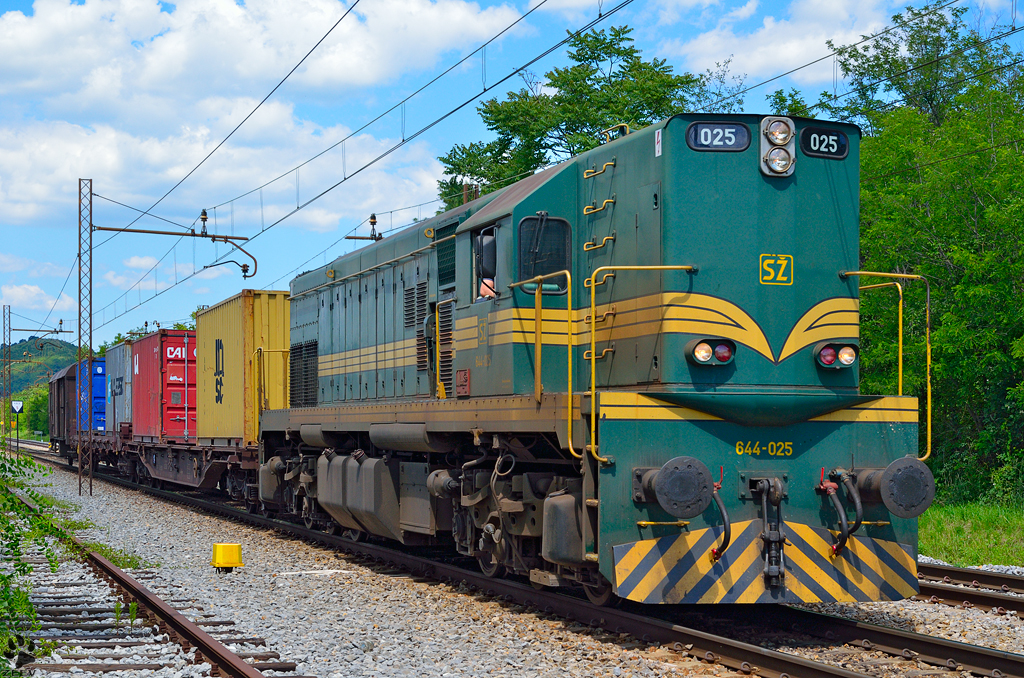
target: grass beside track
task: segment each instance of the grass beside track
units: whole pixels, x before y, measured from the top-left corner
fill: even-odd
[[[992,564],[1024,566],[1024,507],[993,506],[971,503],[943,506],[932,506],[919,518],[920,553],[960,566]]]

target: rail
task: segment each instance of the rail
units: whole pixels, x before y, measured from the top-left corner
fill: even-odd
[[[150,612],[175,634],[197,648],[197,653],[210,660],[222,676],[229,676],[233,678],[263,678],[264,674],[238,656],[155,594],[101,555],[84,547],[78,539],[69,535],[68,540],[74,544],[101,573],[128,594],[131,599],[138,600],[143,608]],[[18,499],[38,513],[39,508],[19,495]]]
[[[572,440],[573,376],[573,363],[575,324],[573,320],[572,279],[570,270],[562,270],[514,283],[507,286],[511,289],[532,284],[535,286],[534,293],[535,312],[534,331],[534,393],[537,403],[541,402],[543,387],[541,380],[542,353],[543,309],[542,299],[543,291],[543,281],[565,276],[567,293],[566,307],[567,317],[566,336],[567,360],[567,396],[566,415],[568,450],[575,458],[582,458],[583,455],[576,452]]]
[[[666,271],[685,271],[693,273],[697,272],[697,267],[690,265],[663,265],[655,266],[619,265],[599,267],[592,272],[591,276],[584,281],[584,287],[590,289],[590,318],[597,318],[596,307],[596,288],[600,285],[605,283],[609,277],[614,277],[616,272],[621,271],[651,272]],[[596,342],[597,322],[591,322],[590,327],[590,349],[588,355],[590,363],[590,405],[591,409],[590,420],[590,443],[584,448],[590,451],[595,460],[604,464],[612,463],[610,458],[599,456],[596,438],[597,421],[599,417],[599,409],[596,396],[596,364],[598,359],[596,349]],[[600,273],[604,274],[599,283],[595,281]],[[600,356],[604,357],[605,351]]]
[[[866,271],[840,271],[839,275],[842,280],[851,277],[876,277],[886,279],[920,281],[924,282],[926,291],[925,314],[926,372],[926,453],[918,459],[922,461],[928,460],[932,453],[932,393],[931,370],[931,350],[930,331],[931,325],[930,302],[930,284],[926,277],[920,275]]]
[[[904,303],[903,290],[902,286],[899,282],[893,281],[893,282],[874,284],[859,287],[861,291],[881,288],[894,287],[897,289],[899,297],[898,314],[898,395],[903,396],[903,311]]]

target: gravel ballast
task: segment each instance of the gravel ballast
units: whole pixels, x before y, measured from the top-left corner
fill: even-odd
[[[298,662],[297,673],[328,678],[375,676],[421,678],[425,676],[586,676],[735,675],[724,667],[698,662],[664,648],[650,647],[629,637],[606,633],[567,621],[528,612],[516,606],[444,584],[416,580],[408,576],[383,574],[335,551],[264,530],[200,513],[100,481],[94,484],[94,495],[78,497],[76,477],[57,470],[44,479],[43,492],[81,507],[73,517],[91,520],[97,528],[81,533],[82,538],[103,542],[159,564],[156,577],[144,583],[165,598],[191,598],[217,619],[235,620],[233,637],[266,637],[268,648],[280,653],[283,660]],[[210,564],[213,543],[241,543],[244,567],[219,575]]]
[[[47,493],[80,506],[76,517],[91,520],[98,527],[83,534],[84,538],[103,542],[159,564],[156,576],[145,583],[166,598],[190,598],[216,619],[234,620],[234,637],[262,637],[285,660],[298,662],[298,674],[332,678],[355,676],[559,676],[733,675],[728,669],[681,657],[678,653],[555,618],[547,617],[476,593],[400,575],[383,574],[329,548],[306,544],[290,537],[196,512],[129,490],[97,481],[93,497],[77,495],[77,479],[57,470],[45,479]],[[831,614],[1013,652],[1024,648],[1024,623],[1018,618],[913,601],[891,603],[818,605],[808,607]],[[213,542],[240,543],[245,567],[219,575],[210,564]]]

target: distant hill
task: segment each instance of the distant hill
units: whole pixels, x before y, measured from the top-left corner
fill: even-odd
[[[34,336],[11,345],[11,356],[14,363],[11,370],[12,380],[12,392],[17,393],[34,384],[46,384],[48,372],[54,374],[77,360],[77,346],[64,341],[50,338],[39,339]],[[16,362],[28,359],[37,362]]]

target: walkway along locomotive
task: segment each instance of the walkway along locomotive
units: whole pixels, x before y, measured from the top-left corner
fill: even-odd
[[[545,587],[581,585],[597,603],[621,597],[646,603],[684,603],[894,600],[916,593],[917,521],[935,495],[932,475],[918,458],[918,399],[859,393],[858,129],[850,125],[784,117],[680,115],[602,146],[299,276],[291,283],[290,408],[262,412],[258,486],[247,489],[262,508],[358,538],[374,535],[410,544],[452,543],[493,577],[514,571]]]

